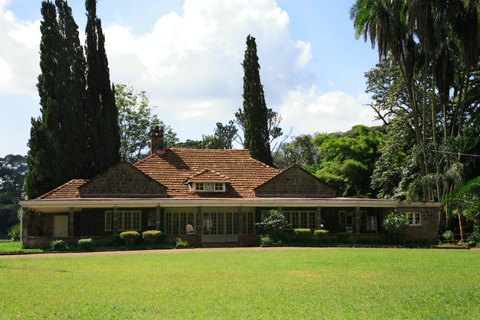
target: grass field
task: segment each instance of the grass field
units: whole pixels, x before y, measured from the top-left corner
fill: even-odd
[[[48,257],[0,258],[0,319],[261,319],[478,319],[480,312],[480,251],[458,250],[372,249],[271,249],[257,248],[252,249],[204,250],[167,250],[160,253],[148,253],[105,255],[85,255]]]
[[[0,253],[4,253],[9,252],[7,253],[16,252],[43,252],[43,250],[39,249],[24,249],[20,247],[20,242],[6,242],[4,243],[0,243]]]

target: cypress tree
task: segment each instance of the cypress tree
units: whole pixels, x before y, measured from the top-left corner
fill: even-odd
[[[268,125],[268,112],[265,100],[263,88],[260,79],[260,66],[258,60],[255,38],[248,34],[246,42],[247,46],[242,64],[244,69],[243,88],[243,112],[245,117],[244,138],[244,146],[248,149],[251,156],[256,159],[268,165],[273,166],[273,161],[270,149]]]
[[[28,144],[30,148],[27,157],[27,163],[29,167],[29,172],[26,177],[25,182],[25,192],[28,198],[34,198],[59,185],[59,179],[57,163],[58,153],[55,147],[57,143],[53,136],[54,127],[58,127],[58,120],[62,117],[59,113],[61,109],[56,98],[56,84],[57,86],[60,52],[60,46],[57,45],[61,42],[59,27],[57,22],[55,5],[51,2],[43,1],[41,11],[43,18],[40,28],[42,36],[40,46],[40,65],[42,73],[38,77],[37,88],[40,96],[41,116],[37,119],[32,118],[32,122],[31,135]]]
[[[85,49],[86,53],[87,79],[86,102],[86,108],[88,135],[88,144],[87,161],[91,167],[89,175],[92,177],[99,174],[120,160],[119,147],[120,149],[120,138],[118,122],[118,111],[115,105],[114,90],[110,83],[108,63],[104,45],[104,37],[101,25],[101,21],[96,15],[96,0],[86,0],[87,21],[86,30],[86,44]]]

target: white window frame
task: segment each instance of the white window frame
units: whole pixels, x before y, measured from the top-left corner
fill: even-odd
[[[409,225],[412,226],[421,226],[422,224],[422,214],[418,212],[410,212],[409,214],[408,212]]]
[[[212,192],[221,193],[225,192],[226,189],[225,182],[194,182],[193,185],[193,190],[197,192]]]
[[[118,222],[118,226],[117,231],[140,231],[142,227],[141,211],[137,210],[125,210],[121,211],[117,211]],[[114,211],[105,211],[105,231],[113,231],[113,215]],[[125,223],[125,218],[126,213],[129,213],[130,217],[129,221],[131,228],[124,229]],[[138,225],[134,225],[134,222],[138,222]]]

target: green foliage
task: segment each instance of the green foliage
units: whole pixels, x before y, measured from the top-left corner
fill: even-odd
[[[336,237],[338,242],[341,243],[346,244],[350,243],[350,233],[346,232],[338,232],[340,233],[336,233]]]
[[[262,222],[255,224],[258,229],[268,234],[273,241],[278,241],[278,231],[281,231],[283,229],[291,227],[291,226],[282,214],[277,210],[270,210],[266,215]]]
[[[115,105],[114,94],[110,85],[108,66],[100,20],[96,16],[96,0],[86,0],[87,13],[86,44],[86,59],[79,38],[78,26],[73,19],[72,12],[66,1],[56,0],[55,4],[49,1],[43,1],[41,10],[43,19],[41,23],[40,63],[41,73],[38,78],[37,86],[40,98],[41,116],[31,120],[32,125],[28,144],[29,148],[27,159],[29,171],[25,180],[24,188],[27,199],[33,199],[72,179],[83,178],[91,178],[106,170],[120,160],[119,151],[118,113]]]
[[[392,243],[399,243],[403,240],[405,243],[405,237],[409,224],[408,214],[400,214],[395,211],[391,213],[383,219],[383,227],[388,234],[389,238]]]
[[[260,75],[259,71],[260,67],[258,60],[255,38],[248,35],[246,40],[247,46],[243,63],[244,72],[243,97],[243,112],[241,109],[239,113],[244,120],[244,147],[249,150],[251,156],[256,159],[268,165],[272,166],[273,162],[270,149],[268,121],[268,111],[265,100],[263,88],[260,79]]]
[[[317,242],[321,243],[325,243],[327,239],[326,238],[327,233],[328,235],[328,230],[323,230],[324,229],[320,230],[314,230],[314,238]]]
[[[156,244],[159,239],[159,237],[161,233],[161,231],[155,230],[150,230],[142,233],[144,240],[147,244],[152,246]]]
[[[265,246],[284,246],[285,244],[286,243],[279,239],[275,240],[270,236],[271,235],[266,234],[267,235],[261,235],[260,238],[260,245]]]
[[[301,243],[310,243],[312,240],[312,233],[310,229],[302,229],[298,228],[300,229],[294,229],[295,241]]]
[[[178,141],[177,134],[154,114],[152,116],[152,111],[157,106],[151,106],[150,101],[145,91],[136,93],[134,87],[123,84],[115,84],[115,102],[118,109],[118,115],[120,135],[120,151],[125,157],[127,162],[134,163],[150,154],[150,132],[151,128],[157,125],[164,131],[164,147],[173,147]]]
[[[95,249],[95,246],[93,240],[90,238],[86,239],[82,239],[78,240],[77,246],[80,250],[91,251]]]
[[[442,235],[442,237],[448,242],[446,243],[450,243],[453,237],[453,232],[450,230],[445,231]]]
[[[375,163],[379,155],[379,150],[384,140],[381,128],[371,128],[359,125],[354,127],[349,131],[344,133],[324,134],[317,135],[313,140],[313,144],[318,148],[318,155],[321,160],[320,167],[314,174],[319,178],[335,189],[337,189],[337,196],[376,197],[376,190],[371,188],[371,176],[375,167]]]
[[[183,241],[181,238],[177,238],[176,240],[175,247],[178,248],[186,248],[190,245],[189,244],[187,241]]]
[[[7,233],[9,237],[12,241],[19,241],[21,233],[20,224],[16,224],[11,226],[7,229]]]
[[[109,236],[111,237],[110,238],[109,245],[112,246],[117,247],[125,245],[125,241],[122,238],[120,234],[113,234]]]
[[[120,232],[120,236],[124,241],[127,246],[133,246],[137,240],[138,236],[139,238],[139,233],[136,231],[126,231],[121,233]]]
[[[62,240],[55,240],[51,242],[50,246],[52,250],[64,250],[68,249],[68,245]]]
[[[467,184],[456,192],[445,199],[445,203],[449,205],[453,209],[457,210],[468,219],[474,222],[476,228],[480,228],[480,176],[467,182]]]

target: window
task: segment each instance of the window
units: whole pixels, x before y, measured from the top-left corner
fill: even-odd
[[[354,212],[352,211],[339,211],[340,219],[340,225],[354,225],[355,223],[355,219]]]
[[[117,211],[118,230],[121,231],[137,230],[137,231],[141,230],[141,211]],[[114,211],[105,211],[105,231],[113,231],[113,219]]]
[[[416,226],[422,225],[421,224],[421,214],[419,213],[409,213],[408,216],[409,221],[409,225]]]
[[[309,229],[315,229],[316,227],[316,211],[284,211],[283,214],[286,220],[292,225],[292,229],[300,228]]]
[[[202,182],[197,182],[195,183],[194,184],[194,190],[198,192],[225,192],[225,183]]]
[[[196,214],[193,212],[184,212],[186,211],[181,212],[177,210],[173,209],[169,209],[169,211],[165,213],[164,222],[165,220],[165,232],[171,235],[181,235],[186,234],[186,226],[191,220],[193,223],[194,230],[196,230]]]

